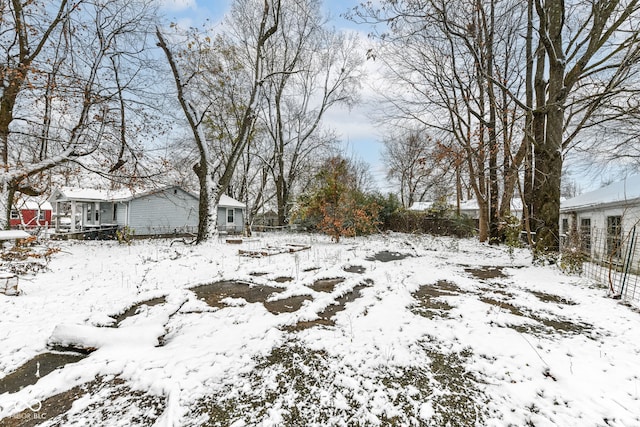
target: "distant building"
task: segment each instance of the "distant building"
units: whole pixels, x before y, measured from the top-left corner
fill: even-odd
[[[32,197],[21,197],[15,199],[10,214],[10,228],[16,228],[33,229],[47,227],[52,224],[52,205],[47,201],[40,200]]]
[[[475,199],[465,200],[460,202],[460,214],[476,220],[479,219],[479,215],[480,211],[478,203]],[[511,214],[517,217],[522,216],[522,201],[518,198],[513,198],[511,201]],[[421,211],[425,211],[430,209],[436,205],[436,202],[415,202],[408,210]],[[456,200],[450,200],[449,203],[450,208],[455,212],[456,208]]]

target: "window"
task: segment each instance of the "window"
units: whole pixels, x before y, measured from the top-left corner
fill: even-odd
[[[566,235],[569,231],[569,219],[567,218],[563,218],[562,220],[561,233]]]
[[[590,254],[591,252],[591,223],[590,218],[580,218],[580,231],[581,245],[582,249],[585,253]]]
[[[227,224],[232,224],[235,222],[234,219],[234,209],[227,209]]]
[[[90,222],[92,217],[92,206],[90,203],[87,207],[87,222]]]
[[[10,218],[13,219],[19,219],[19,214],[17,210],[13,209],[12,209],[10,214]]]
[[[113,205],[113,216],[112,218],[113,222],[117,222],[117,209],[118,205],[119,204],[115,203]]]
[[[621,216],[608,216],[607,219],[607,254],[615,258],[620,258],[621,256],[622,233],[621,220]]]
[[[41,209],[38,212],[38,221],[41,222],[46,220],[46,218],[45,211]]]

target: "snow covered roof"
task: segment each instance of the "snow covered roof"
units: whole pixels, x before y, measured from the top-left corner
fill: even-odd
[[[475,211],[479,210],[479,206],[476,199],[471,199],[460,202],[460,210],[463,212]],[[416,202],[408,209],[411,210],[420,211],[429,209],[433,206],[434,202]],[[522,211],[522,200],[519,198],[513,198],[511,201],[511,211]],[[452,206],[456,207],[456,201],[451,199],[448,203]]]
[[[637,175],[628,177],[622,181],[616,182],[596,190],[582,194],[573,198],[562,201],[560,210],[564,212],[576,210],[582,210],[603,205],[614,204],[636,201],[640,198],[640,175]]]
[[[415,202],[408,208],[409,210],[418,211],[428,210],[429,209],[433,206],[434,202],[428,201],[426,202]]]
[[[53,198],[57,200],[96,201],[119,200],[132,198],[133,193],[130,189],[112,190],[106,190],[90,188],[62,187],[53,192]]]
[[[67,201],[72,200],[89,202],[112,201],[126,201],[134,199],[158,192],[170,188],[174,188],[174,186],[170,186],[162,189],[146,190],[133,191],[129,189],[111,190],[105,190],[88,188],[62,187],[54,192],[51,200]],[[234,199],[226,195],[222,195],[220,199],[219,206],[224,207],[245,208],[245,204]],[[183,190],[197,199],[199,195]]]
[[[14,204],[17,209],[24,210],[52,210],[52,205],[48,201],[42,200],[37,199],[32,197],[21,197],[14,200]]]
[[[243,209],[245,208],[245,204],[234,199],[228,196],[223,194],[220,199],[219,206],[226,207],[242,208]]]

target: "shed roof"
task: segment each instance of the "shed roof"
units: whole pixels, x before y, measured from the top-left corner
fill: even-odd
[[[630,176],[621,181],[613,183],[596,190],[582,194],[573,198],[562,201],[560,210],[564,212],[576,210],[583,210],[612,204],[629,203],[636,201],[640,198],[640,174],[634,176]]]

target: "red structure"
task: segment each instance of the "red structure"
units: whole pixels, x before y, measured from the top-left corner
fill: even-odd
[[[52,205],[48,202],[41,202],[31,199],[24,200],[20,199],[15,201],[10,217],[10,228],[31,228],[46,227],[51,225],[52,217]]]

